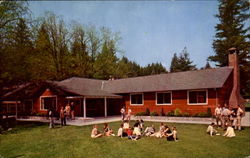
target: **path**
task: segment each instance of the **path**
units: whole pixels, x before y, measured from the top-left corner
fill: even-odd
[[[145,116],[141,116],[135,117],[137,116],[133,117],[132,116],[131,120],[143,119],[144,121],[163,122],[181,123],[198,124],[210,124],[213,120],[213,122],[216,120],[210,118],[206,118],[188,117],[164,117],[156,116],[158,117]],[[82,119],[84,118],[79,117],[74,120],[68,120],[67,123],[68,125],[83,126],[87,125],[100,124],[108,122],[114,122],[122,120],[120,116],[110,116],[108,117],[101,117]],[[250,112],[246,112],[246,114],[244,118],[243,116],[242,122],[242,126],[245,126],[250,127]],[[47,119],[41,119],[35,118],[33,119],[18,119],[18,121],[34,121],[45,122],[49,122],[49,120]],[[55,123],[60,124],[60,120],[55,120]]]

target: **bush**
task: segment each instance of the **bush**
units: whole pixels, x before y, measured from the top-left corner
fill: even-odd
[[[165,116],[164,109],[162,107],[160,114],[160,116]]]
[[[184,112],[183,114],[182,112],[182,116],[187,117],[191,116],[190,115],[188,112]]]
[[[176,108],[174,111],[174,116],[182,116],[182,113],[180,109]]]
[[[174,116],[174,111],[172,109],[171,111],[167,113],[167,116]]]
[[[207,108],[207,116],[210,117],[212,116],[212,113],[211,108]]]
[[[207,112],[199,112],[201,113],[197,113],[197,117],[208,117],[208,116]]]
[[[150,116],[150,112],[149,108],[146,108],[146,113],[145,111],[146,115],[144,116]]]
[[[36,116],[48,116],[46,114],[42,113],[36,113]]]
[[[156,112],[152,112],[151,111],[150,116],[158,116],[158,113]]]
[[[147,112],[139,112],[134,115],[136,116],[147,116],[146,113]]]

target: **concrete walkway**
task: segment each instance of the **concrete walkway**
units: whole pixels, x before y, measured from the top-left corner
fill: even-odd
[[[131,117],[131,120],[134,120],[143,119],[144,121],[161,122],[182,123],[197,124],[210,124],[211,122],[215,122],[215,120],[211,118],[207,118],[187,117],[172,117],[150,116],[135,116]],[[99,124],[112,122],[121,121],[121,117],[119,116],[110,116],[108,117],[104,117],[88,118],[84,119],[80,117],[78,117],[74,120],[69,120],[67,121],[67,125],[83,126],[88,125]],[[242,126],[245,126],[250,127],[250,112],[246,112],[246,115],[243,117],[242,122]],[[49,122],[49,120],[48,119],[34,118],[32,119],[16,119],[19,121],[32,121],[45,122]],[[55,120],[56,125],[57,124],[60,124],[60,120]]]

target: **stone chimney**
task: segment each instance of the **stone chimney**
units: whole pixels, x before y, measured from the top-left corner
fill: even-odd
[[[230,48],[228,51],[228,66],[233,68],[233,88],[230,95],[229,102],[229,107],[234,108],[236,108],[238,104],[239,105],[244,108],[244,100],[241,95],[240,92],[240,77],[239,72],[238,55],[238,50],[235,48]]]

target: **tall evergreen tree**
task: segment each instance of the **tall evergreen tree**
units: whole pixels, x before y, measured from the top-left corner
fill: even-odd
[[[78,24],[75,24],[73,28],[72,38],[71,47],[71,59],[69,64],[70,64],[70,70],[71,75],[76,76],[85,77],[89,77],[90,73],[91,74],[90,70],[91,66],[90,64],[91,59],[87,51],[87,41],[86,32],[84,31],[82,26]]]
[[[115,47],[113,41],[105,41],[102,48],[102,52],[99,54],[98,55],[94,64],[95,74],[94,73],[94,78],[101,79],[109,79],[111,75],[112,77],[116,76],[117,60],[118,60],[116,56]]]
[[[190,60],[189,56],[189,52],[188,54],[187,49],[185,46],[184,48],[181,53],[180,53],[178,57],[177,58],[176,52],[174,55],[171,62],[170,71],[173,72],[188,71],[192,70],[196,70],[196,65],[191,64],[194,63]]]
[[[249,41],[250,36],[249,32],[250,26],[245,24],[250,17],[249,8],[249,1],[245,0],[219,0],[219,13],[215,16],[219,19],[220,23],[216,25],[216,33],[215,38],[213,42],[213,48],[216,54],[209,57],[209,60],[216,62],[218,66],[226,66],[228,61],[227,57],[228,53],[227,50],[232,47],[238,48],[239,52],[239,59],[241,78],[241,89],[244,94],[250,93],[250,89],[248,88],[250,83],[250,57],[249,53],[250,49],[250,39]],[[246,96],[250,98],[250,95]]]

